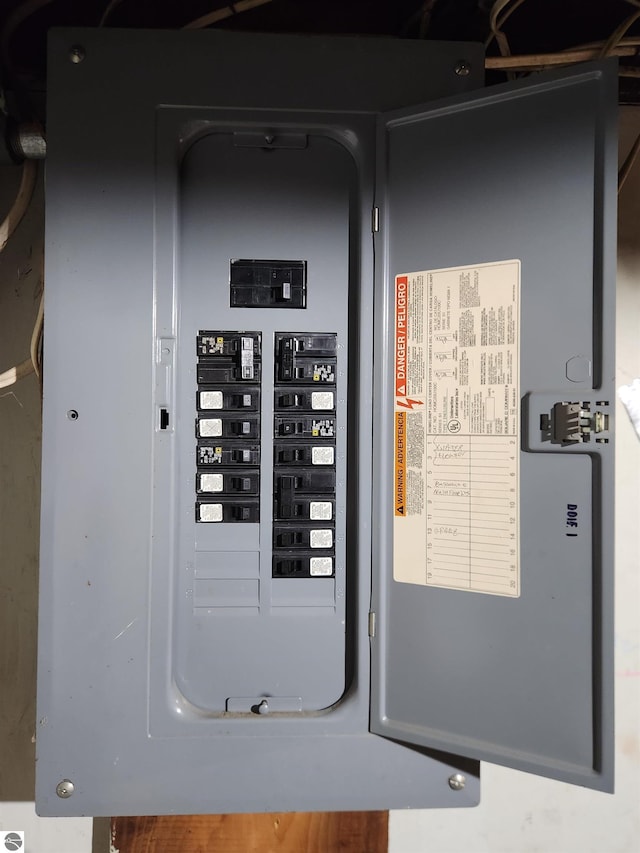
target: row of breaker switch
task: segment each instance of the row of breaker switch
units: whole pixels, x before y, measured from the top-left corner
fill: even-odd
[[[196,463],[196,521],[208,523],[257,523],[260,518],[260,420],[261,336],[259,332],[217,331],[201,331],[197,337],[197,374]]]
[[[273,576],[293,578],[316,577],[332,577],[335,573],[336,460],[336,334],[292,334],[276,336],[276,359],[274,401],[274,426]]]

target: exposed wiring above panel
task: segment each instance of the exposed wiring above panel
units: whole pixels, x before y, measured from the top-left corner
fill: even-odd
[[[0,374],[0,389],[9,387],[28,375],[34,371],[33,363],[30,357],[19,364],[1,373]]]
[[[0,17],[0,58],[2,65],[0,82],[13,84],[18,93],[33,87],[33,81],[44,75],[44,38],[49,25],[152,26],[198,29],[215,26],[271,30],[289,27],[298,32],[359,32],[436,39],[484,40],[488,54],[485,63],[490,81],[497,82],[503,72],[508,78],[611,56],[621,57],[620,76],[626,87],[638,86],[634,78],[640,79],[640,0],[608,0],[599,4],[576,4],[577,0],[458,0],[388,0],[388,4],[371,4],[361,0],[241,0],[234,2],[187,0],[180,4],[160,4],[145,0],[85,0],[80,6],[72,0],[15,0],[12,8]],[[44,156],[43,115],[27,117],[12,115],[10,97],[0,107],[7,116],[5,124],[23,130],[25,145],[18,134],[11,150],[11,158]],[[29,206],[37,175],[36,163],[26,159],[16,199],[0,227],[0,252],[4,248]],[[0,375],[0,387],[6,387],[34,370],[40,378],[44,305],[41,301],[30,344],[30,358]],[[619,173],[620,191],[640,153],[640,137],[634,144]],[[33,67],[33,44],[41,44],[40,69]],[[577,27],[570,28],[572,9]],[[581,43],[571,44],[573,32]]]
[[[22,175],[20,184],[14,201],[10,209],[5,218],[0,225],[0,251],[3,251],[8,241],[24,216],[27,210],[32,197],[37,175],[37,162],[30,160],[25,160],[22,169]]]
[[[4,250],[9,240],[22,220],[28,208],[32,198],[38,171],[37,162],[30,160],[25,160],[22,169],[21,181],[15,198],[8,213],[0,225],[0,252]],[[40,379],[41,373],[41,346],[43,330],[44,310],[43,296],[41,296],[40,303],[30,343],[30,357],[17,365],[0,373],[0,389],[10,386],[34,371]]]
[[[232,16],[272,2],[272,0],[240,0],[236,3],[230,3],[222,9],[218,9],[197,18],[184,26],[187,29],[192,29],[205,28]]]

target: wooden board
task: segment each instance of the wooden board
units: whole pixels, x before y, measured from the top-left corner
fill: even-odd
[[[388,853],[388,811],[373,812],[340,812],[252,814],[242,815],[117,817],[112,822],[112,849],[121,853]]]

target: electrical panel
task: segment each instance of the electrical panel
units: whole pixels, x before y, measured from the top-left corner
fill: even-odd
[[[478,802],[480,758],[603,790],[612,784],[612,649],[613,293],[615,262],[615,68],[603,62],[483,90],[483,56],[479,46],[430,42],[202,33],[58,30],[50,36],[47,192],[47,276],[36,802],[41,815],[139,814],[469,806]],[[83,62],[68,60],[76,45],[83,45]]]

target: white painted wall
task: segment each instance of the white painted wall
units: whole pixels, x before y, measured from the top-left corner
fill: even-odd
[[[616,794],[610,796],[482,763],[482,803],[474,810],[395,811],[390,814],[389,853],[586,853],[635,853],[640,847],[640,442],[620,402],[616,411],[617,430],[616,537]],[[617,327],[617,385],[626,384],[640,374],[640,158],[619,196],[619,261]],[[623,158],[640,132],[640,108],[626,108],[621,113],[620,151]]]
[[[640,593],[639,546],[640,444],[623,409],[617,412],[618,458],[617,505],[617,793],[611,797],[483,764],[483,803],[475,810],[391,812],[389,853],[632,853],[640,850]],[[32,376],[10,391],[0,391],[0,830],[25,830],[27,853],[91,853],[91,819],[37,819],[33,807],[35,700],[35,663],[39,477],[39,401],[37,384]],[[42,197],[40,189],[34,205],[5,252],[0,255],[0,370],[26,358],[31,327],[36,314],[38,285],[37,261],[42,239]],[[640,374],[640,161],[620,195],[620,244],[618,326],[618,383],[625,383]],[[640,129],[640,109],[627,109],[622,113],[621,150],[624,154]],[[14,194],[20,174],[15,168],[0,169],[0,217]]]

